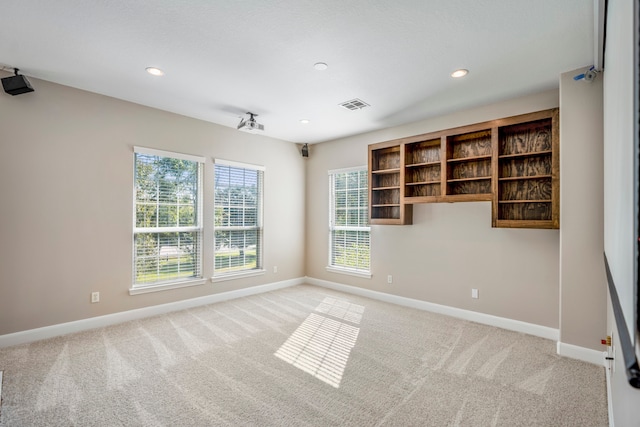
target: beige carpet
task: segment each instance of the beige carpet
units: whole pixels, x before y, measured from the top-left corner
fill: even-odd
[[[32,426],[579,426],[607,426],[607,413],[604,368],[557,356],[552,341],[311,286],[305,285],[29,344],[0,349],[0,371],[4,371],[0,420],[1,427]]]

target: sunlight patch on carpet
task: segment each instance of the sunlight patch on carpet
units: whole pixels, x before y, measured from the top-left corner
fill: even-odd
[[[357,324],[361,321],[364,310],[364,306],[351,303],[347,301],[330,297],[326,297],[315,310],[315,311],[332,316],[333,317],[351,322]]]
[[[273,355],[326,383],[338,389],[350,354],[357,340],[360,329],[356,327],[326,317],[311,313],[307,318]]]

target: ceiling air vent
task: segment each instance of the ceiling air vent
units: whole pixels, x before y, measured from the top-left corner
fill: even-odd
[[[352,111],[362,109],[366,107],[369,107],[370,105],[360,99],[356,98],[349,101],[344,102],[340,104],[339,105],[344,108]]]

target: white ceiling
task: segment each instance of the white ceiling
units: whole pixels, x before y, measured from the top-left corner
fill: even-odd
[[[240,116],[249,111],[258,114],[266,135],[288,141],[313,143],[410,122],[486,103],[557,87],[560,73],[593,64],[593,0],[170,0],[5,0],[0,8],[0,65],[20,68],[23,74],[236,128]],[[372,106],[362,110],[348,111],[337,104],[359,97]],[[457,68],[469,68],[469,76],[454,80],[448,75]],[[167,74],[155,78],[144,71],[149,66],[160,67]],[[328,63],[328,70],[318,72],[312,65],[317,62]],[[310,119],[310,124],[300,124],[299,119]]]

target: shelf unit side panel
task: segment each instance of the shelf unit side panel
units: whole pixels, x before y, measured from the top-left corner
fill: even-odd
[[[497,127],[492,127],[491,132],[492,140],[491,144],[492,152],[491,164],[492,178],[491,186],[492,190],[492,227],[496,227],[498,216],[498,188],[499,160],[498,162],[499,154],[499,132]]]
[[[552,228],[558,229],[560,226],[560,216],[559,214],[560,210],[560,149],[559,147],[560,143],[559,120],[559,109],[554,109],[552,112]]]

